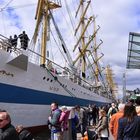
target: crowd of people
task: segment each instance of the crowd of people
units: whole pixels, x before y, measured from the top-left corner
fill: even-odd
[[[114,140],[140,140],[140,107],[136,107],[133,103],[129,102],[125,104],[124,103],[120,103],[117,105],[113,103],[110,105],[97,107],[96,105],[89,105],[89,107],[81,107],[77,105],[77,106],[70,108],[63,106],[59,108],[57,102],[56,104],[55,102],[51,104],[51,113],[48,119],[48,124],[50,125],[51,135],[51,140],[77,140],[77,133],[81,133],[82,137],[81,140],[98,140],[96,139],[105,140],[109,140],[110,134],[112,135]]]
[[[28,48],[28,44],[29,40],[28,36],[24,30],[20,35],[17,36],[15,33],[14,37],[10,36],[8,40],[9,45],[7,49],[8,52],[12,52],[12,50],[16,50],[18,43],[18,37],[20,40],[20,47],[24,50],[26,50]]]
[[[33,135],[21,125],[16,126],[16,128],[11,124],[11,120],[10,116],[6,110],[0,110],[0,140],[34,140]]]
[[[137,106],[130,102],[126,103],[127,104],[121,103],[120,102],[117,106],[113,103],[110,105],[97,107],[96,105],[90,105],[87,107],[81,107],[77,105],[73,107],[69,107],[63,106],[59,107],[57,103],[53,102],[51,105],[50,109],[51,109],[50,115],[48,118],[48,122],[47,124],[50,130],[51,134],[51,140],[77,140],[77,133],[81,133],[82,137],[81,140],[98,140],[96,139],[105,140],[109,140],[109,135],[111,134],[112,135],[114,140],[140,140],[140,106]],[[11,124],[11,120],[10,116],[6,110],[0,110],[0,140],[34,140],[33,135],[21,125],[19,125],[15,127]]]

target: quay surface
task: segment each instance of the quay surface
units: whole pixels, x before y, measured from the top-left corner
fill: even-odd
[[[35,136],[35,140],[50,140],[50,132],[48,130],[44,130],[44,131],[40,133]],[[81,134],[79,133],[77,133],[77,140],[81,140]],[[111,134],[110,135],[109,140],[113,140],[113,138]]]

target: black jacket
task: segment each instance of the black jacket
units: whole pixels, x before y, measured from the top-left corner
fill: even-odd
[[[127,122],[127,120],[128,119],[124,118],[119,119],[118,134],[118,140],[140,140],[140,118],[139,116],[135,116],[133,121],[131,122]]]
[[[19,133],[19,139],[22,140],[33,140],[33,136],[28,130],[24,129]]]
[[[9,124],[4,127],[5,128],[0,129],[0,140],[19,140],[18,134],[17,133],[14,127],[15,126],[13,126],[10,124]]]

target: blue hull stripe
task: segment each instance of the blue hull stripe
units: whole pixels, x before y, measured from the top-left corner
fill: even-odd
[[[71,106],[78,105],[87,106],[89,104],[103,105],[104,103],[88,100],[84,99],[80,99],[75,97],[70,97],[56,94],[47,92],[44,92],[36,90],[29,89],[15,86],[11,85],[5,84],[0,83],[0,102],[13,103],[30,104],[45,105],[49,105],[53,102],[55,101],[56,102],[60,105],[67,105]]]

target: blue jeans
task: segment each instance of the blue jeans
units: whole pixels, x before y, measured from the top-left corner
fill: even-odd
[[[62,138],[61,139],[62,135],[61,137],[61,132],[55,132],[55,134],[52,130],[51,133],[51,140],[61,140]]]

